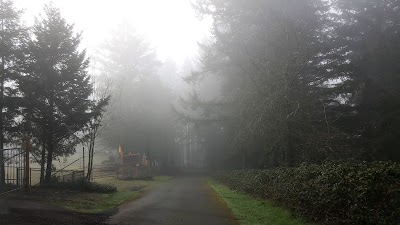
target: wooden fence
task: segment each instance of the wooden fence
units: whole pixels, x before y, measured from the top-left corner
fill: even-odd
[[[105,165],[93,165],[92,176],[92,181],[95,181],[96,179],[109,178],[113,178],[117,177],[117,169],[114,167],[109,166]]]

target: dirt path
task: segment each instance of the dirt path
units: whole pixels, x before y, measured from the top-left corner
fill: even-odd
[[[200,177],[178,177],[150,192],[140,199],[119,208],[119,212],[113,216],[108,221],[109,224],[123,225],[127,224],[132,225],[221,225],[232,225],[237,224],[233,218],[229,210],[214,192],[210,188],[207,184],[205,179]]]

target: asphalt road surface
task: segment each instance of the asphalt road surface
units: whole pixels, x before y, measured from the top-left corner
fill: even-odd
[[[195,225],[233,225],[237,224],[230,211],[225,204],[211,189],[208,185],[206,179],[199,177],[177,177],[144,195],[143,197],[135,201],[120,207],[119,212],[111,217],[107,222],[108,224],[119,225]]]

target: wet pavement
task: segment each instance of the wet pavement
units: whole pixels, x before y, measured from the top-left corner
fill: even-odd
[[[197,225],[233,225],[237,224],[226,205],[214,192],[209,186],[206,179],[201,177],[177,177],[144,195],[143,197],[135,201],[120,207],[119,212],[111,217],[107,222],[108,224],[119,225]]]
[[[239,224],[234,219],[231,212],[223,201],[208,185],[206,178],[198,176],[181,176],[173,179],[145,193],[141,198],[114,209],[107,212],[95,214],[88,214],[69,211],[62,208],[41,202],[22,200],[14,200],[0,199],[0,225],[32,225],[36,224],[45,225],[85,225],[104,224],[123,225],[127,224],[132,225],[234,225]]]

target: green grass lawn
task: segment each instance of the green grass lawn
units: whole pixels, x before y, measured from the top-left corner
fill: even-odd
[[[99,213],[108,211],[130,201],[140,198],[146,191],[162,183],[172,179],[172,177],[166,176],[156,176],[151,180],[132,180],[130,181],[120,180],[116,178],[104,178],[96,180],[96,183],[105,184],[111,184],[117,187],[117,192],[108,194],[98,193],[79,192],[79,191],[56,189],[58,188],[40,187],[32,188],[29,193],[9,195],[9,198],[21,199],[45,202],[71,210],[84,213]]]
[[[85,193],[77,194],[62,198],[52,201],[52,203],[63,207],[67,209],[79,212],[88,213],[98,213],[107,211],[119,206],[127,202],[131,201],[140,197],[142,193],[141,192],[125,191],[120,191],[111,194],[107,194]]]
[[[54,202],[55,204],[60,205],[68,209],[81,212],[88,213],[97,213],[106,211],[112,209],[121,205],[127,202],[140,198],[143,193],[148,190],[156,186],[161,183],[172,179],[172,177],[166,176],[156,176],[151,180],[134,180],[128,181],[115,178],[104,178],[96,180],[97,183],[104,184],[111,184],[117,187],[118,191],[114,193],[109,194],[87,193],[79,193],[72,195],[59,199]],[[140,190],[132,190],[132,189],[140,188]]]
[[[151,180],[122,180],[115,178],[110,177],[104,178],[100,178],[95,180],[96,183],[105,184],[111,184],[117,187],[119,192],[122,191],[128,191],[133,187],[138,187],[143,186],[147,189],[159,184],[160,183],[161,183],[169,180],[173,178],[169,176],[156,176]]]
[[[209,179],[209,184],[219,196],[223,199],[234,214],[235,218],[239,220],[240,224],[245,225],[312,225],[314,224],[302,222],[303,220],[296,218],[294,218],[290,212],[280,207],[275,206],[270,202],[262,200],[257,199],[248,195],[237,192],[230,189],[218,182],[212,179]]]

